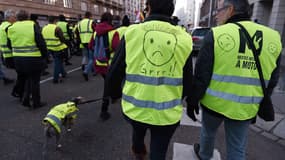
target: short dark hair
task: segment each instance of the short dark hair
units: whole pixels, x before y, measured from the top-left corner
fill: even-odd
[[[54,23],[56,21],[56,17],[54,16],[49,16],[48,19],[49,24],[50,23]]]
[[[85,13],[85,18],[90,18],[92,16],[91,12],[87,11]]]
[[[4,18],[4,12],[2,11],[0,11],[0,24],[1,24]]]
[[[251,10],[248,0],[224,0],[224,5],[228,5],[229,4],[233,5],[235,14],[247,14],[249,16],[251,12]]]
[[[33,14],[30,15],[30,20],[35,21],[37,21],[38,17],[37,15]]]
[[[59,21],[66,21],[65,16],[61,14],[59,16]]]
[[[150,5],[150,14],[160,14],[168,16],[171,16],[173,14],[174,10],[174,4],[173,0],[147,0],[146,4],[149,5]]]
[[[102,14],[101,18],[101,22],[107,22],[108,24],[112,24],[113,17],[111,13],[110,12],[106,12]]]
[[[130,24],[130,20],[127,15],[125,15],[122,20],[122,26],[129,26]]]
[[[21,21],[25,20],[28,20],[29,18],[29,13],[27,11],[23,10],[19,10],[16,14],[16,16],[17,20]]]

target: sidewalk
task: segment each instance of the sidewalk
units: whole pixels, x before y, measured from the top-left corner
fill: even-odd
[[[266,122],[261,119],[257,118],[257,120],[256,124],[252,125],[251,128],[253,130],[258,133],[259,133],[264,136],[275,141],[281,145],[283,145],[285,148],[285,91],[282,91],[277,88],[279,87],[276,88],[272,96],[272,100],[275,108],[275,121],[271,122]]]

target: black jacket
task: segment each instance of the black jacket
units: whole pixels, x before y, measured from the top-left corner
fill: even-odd
[[[192,89],[190,93],[189,92],[190,96],[187,100],[187,102],[194,106],[198,104],[200,99],[203,97],[210,83],[213,72],[214,58],[214,42],[213,33],[211,30],[206,36],[203,43],[200,51],[198,57],[195,67],[194,77]],[[268,93],[271,95],[274,88],[277,84],[279,76],[280,61],[281,57],[279,57],[277,61],[277,66],[275,70],[273,71],[268,87]],[[226,22],[229,23],[242,21],[246,20],[249,20],[248,16],[242,15],[237,15],[232,17]],[[223,116],[206,108],[205,106],[201,105],[205,110],[214,114],[218,116]]]
[[[127,42],[126,42],[124,37],[123,37],[115,53],[114,58],[110,67],[109,72],[108,72],[106,81],[107,85],[104,86],[108,87],[106,89],[107,93],[110,97],[114,99],[119,98],[122,96],[122,86],[124,82],[126,70],[126,49],[125,47]],[[193,57],[189,56],[183,70],[183,95],[181,98],[185,97],[183,96],[188,96],[186,91],[190,90],[191,87],[193,67],[192,66],[192,58]],[[151,15],[144,21],[148,21],[157,20],[172,23],[171,18],[160,15]]]
[[[36,44],[39,49],[41,53],[41,57],[14,57],[15,67],[17,71],[29,73],[34,72],[38,72],[43,70],[46,66],[46,62],[44,58],[48,57],[47,56],[47,51],[46,44],[41,33],[40,27],[36,25],[34,25],[35,39]],[[7,46],[12,50],[12,47],[10,39],[8,38]]]

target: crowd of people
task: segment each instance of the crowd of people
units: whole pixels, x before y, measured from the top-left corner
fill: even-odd
[[[100,117],[104,120],[110,119],[109,103],[121,99],[122,110],[124,117],[132,127],[132,151],[137,160],[147,159],[147,148],[150,149],[149,160],[164,160],[171,138],[179,125],[183,110],[182,102],[183,98],[187,103],[187,114],[193,121],[197,121],[196,116],[202,108],[202,125],[200,142],[194,144],[194,150],[198,158],[202,160],[209,160],[213,155],[215,136],[219,126],[224,122],[227,151],[227,160],[242,160],[246,159],[247,134],[249,126],[256,118],[260,103],[264,96],[252,49],[248,47],[249,41],[253,41],[257,50],[266,85],[266,93],[270,95],[277,84],[279,76],[280,56],[282,45],[279,33],[271,28],[250,21],[250,7],[247,0],[220,0],[215,15],[218,26],[212,28],[204,40],[195,65],[192,64],[192,36],[177,24],[177,19],[171,19],[174,9],[173,0],[146,0],[145,18],[142,23],[130,25],[128,17],[124,16],[121,27],[115,28],[112,24],[112,14],[108,12],[102,13],[100,24],[93,21],[91,12],[86,12],[84,17],[71,30],[63,15],[48,18],[49,23],[41,29],[35,22],[30,20],[27,12],[23,10],[15,12],[11,10],[5,11],[4,20],[0,27],[0,44],[5,67],[15,69],[17,76],[17,80],[12,92],[13,96],[19,98],[24,106],[35,108],[47,105],[41,101],[39,83],[41,74],[45,68],[48,57],[52,55],[54,63],[53,83],[60,83],[66,75],[64,65],[72,65],[69,61],[69,54],[77,47],[81,49],[82,57],[82,76],[88,82],[90,73],[100,75],[104,80],[104,86],[102,106]],[[151,136],[150,147],[145,146],[144,138],[149,128]],[[4,84],[14,83],[11,79],[5,76],[0,67],[0,78],[4,79]],[[247,40],[239,25],[243,26],[253,38]],[[32,97],[32,106],[29,98]]]

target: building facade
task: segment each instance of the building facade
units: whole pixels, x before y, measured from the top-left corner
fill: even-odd
[[[145,0],[125,0],[125,15],[128,15],[130,19],[130,20],[132,23],[136,23],[139,22],[139,16],[140,14],[143,10],[145,6],[145,4],[144,6]]]
[[[185,25],[187,25],[189,27],[194,27],[195,20],[195,16],[196,2],[195,0],[187,0],[186,3],[186,18]]]
[[[178,24],[181,25],[182,25],[188,28],[188,27],[192,27],[194,26],[195,18],[195,0],[181,0],[176,2],[180,4],[176,4],[175,10],[174,12],[174,16],[177,16],[179,19],[180,20]]]
[[[4,1],[0,0],[0,11],[4,11],[8,9],[13,9],[16,11],[22,9],[26,10],[33,15],[37,15],[39,22],[41,26],[47,23],[47,16],[57,16],[61,14],[65,15],[68,20],[77,20],[83,18],[86,11],[90,11],[93,15],[93,19],[100,19],[101,13],[108,11],[112,13],[115,17],[124,15],[124,0],[10,0]]]
[[[200,11],[199,26],[204,27],[213,26],[215,24],[214,20],[214,16],[211,17],[211,9],[212,11],[216,8],[218,0],[203,0],[201,6],[198,7],[200,7]]]

